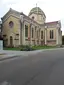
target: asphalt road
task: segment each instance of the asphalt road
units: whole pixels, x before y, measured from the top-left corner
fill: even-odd
[[[36,54],[26,57],[22,58],[20,57],[12,59],[1,61],[0,62],[0,85],[64,85],[64,49],[60,49],[62,50],[54,50],[44,51],[40,53]]]

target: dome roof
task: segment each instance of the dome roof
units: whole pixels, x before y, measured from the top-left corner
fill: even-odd
[[[35,8],[32,8],[29,14],[30,16],[32,13],[36,13],[37,15],[37,13],[43,15],[44,14],[45,15],[43,11],[38,7],[33,7]]]

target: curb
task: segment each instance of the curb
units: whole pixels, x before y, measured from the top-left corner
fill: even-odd
[[[13,56],[9,57],[5,58],[7,57],[3,58],[1,58],[0,61],[1,61],[9,59],[19,57],[17,56]]]
[[[1,58],[0,61],[1,61],[13,58],[20,57],[22,55],[13,55],[15,56],[4,57],[6,58]],[[50,51],[55,50],[59,50],[64,49],[64,48],[59,48],[61,49],[57,48],[58,49],[53,48],[55,49],[50,49],[40,50],[38,50],[42,52],[43,51],[49,51],[52,50]],[[1,54],[3,54],[2,52]],[[32,52],[33,52],[33,51],[32,50]],[[37,53],[38,53],[38,52],[37,51]],[[23,54],[23,56],[24,56],[24,55]]]

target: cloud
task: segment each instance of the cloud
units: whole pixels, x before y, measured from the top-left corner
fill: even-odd
[[[18,0],[2,0],[3,4],[13,4],[18,2]]]

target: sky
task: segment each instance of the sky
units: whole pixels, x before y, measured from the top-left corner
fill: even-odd
[[[27,15],[28,15],[30,11],[34,6],[35,8],[37,3],[37,6],[41,8],[44,12],[46,16],[46,22],[48,22],[60,20],[61,22],[61,27],[63,36],[64,34],[64,0],[0,0],[0,18],[4,16],[9,9],[11,8],[17,11],[22,12]]]

